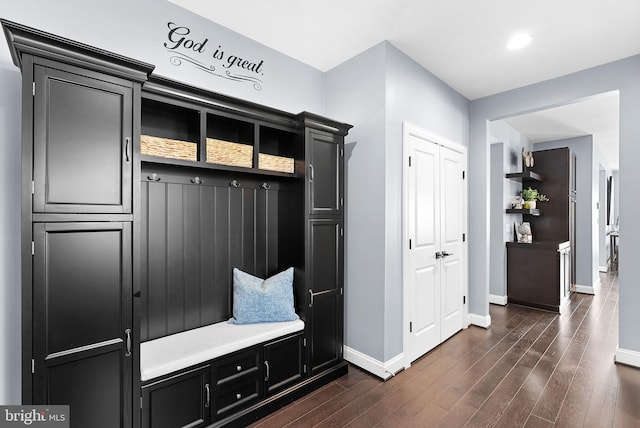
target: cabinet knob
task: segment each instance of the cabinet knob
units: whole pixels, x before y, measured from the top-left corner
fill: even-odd
[[[242,398],[242,395],[239,393],[236,394],[236,399],[239,400]]]
[[[242,371],[242,366],[240,365],[239,364],[236,368],[238,372]]]

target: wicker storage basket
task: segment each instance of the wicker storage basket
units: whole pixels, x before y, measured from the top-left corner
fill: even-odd
[[[197,144],[195,143],[150,136],[146,135],[141,135],[141,154],[165,158],[178,159],[193,161],[197,161]]]
[[[249,145],[229,142],[227,141],[207,138],[207,151],[206,162],[211,163],[251,168],[253,164],[253,147]]]
[[[294,159],[285,157],[277,156],[261,153],[259,153],[258,165],[259,169],[282,172],[289,173],[294,173]]]

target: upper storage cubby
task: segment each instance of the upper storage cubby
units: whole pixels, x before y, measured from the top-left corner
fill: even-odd
[[[206,153],[206,162],[216,164],[249,168],[254,167],[253,158],[255,135],[255,123],[209,113],[207,116]]]
[[[200,141],[200,112],[197,110],[149,99],[143,98],[141,104],[141,155],[146,156],[193,161],[198,161],[198,148]]]
[[[276,171],[290,173],[294,173],[295,159],[304,159],[303,145],[296,143],[297,134],[293,132],[266,126],[260,126],[259,139],[258,168],[264,170]]]
[[[141,107],[141,153],[143,162],[165,164],[271,176],[297,177],[295,169],[296,161],[304,160],[304,142],[298,139],[300,125],[295,115],[212,93],[160,78],[152,78],[143,89]]]

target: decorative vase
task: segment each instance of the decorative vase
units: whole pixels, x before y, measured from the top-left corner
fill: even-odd
[[[536,207],[536,200],[532,200],[530,201],[524,201],[524,208],[527,209],[535,209]]]

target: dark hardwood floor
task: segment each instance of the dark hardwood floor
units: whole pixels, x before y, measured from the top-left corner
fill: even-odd
[[[618,329],[618,284],[616,272],[601,274],[602,288],[597,296],[575,294],[567,310],[561,315],[510,305],[504,307],[491,305],[492,326],[487,330],[472,326],[456,335],[414,363],[411,368],[384,382],[351,365],[348,374],[257,422],[251,427],[464,427],[640,427],[640,369],[614,363]]]

